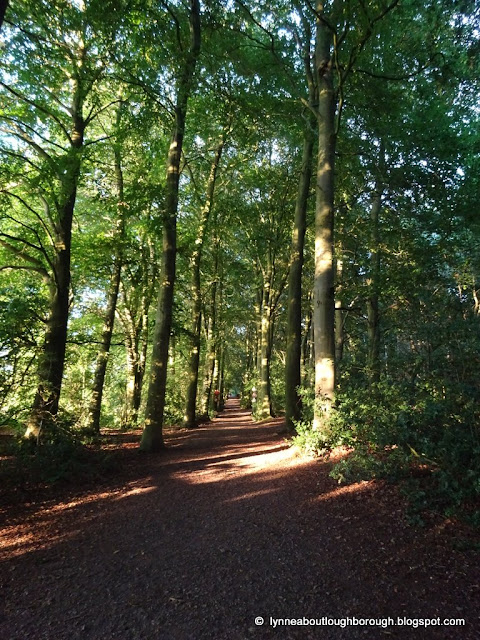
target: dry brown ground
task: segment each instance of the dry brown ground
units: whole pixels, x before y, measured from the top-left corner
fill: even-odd
[[[277,433],[279,421],[258,425],[232,400],[222,416],[196,431],[177,431],[169,436],[169,452],[155,457],[137,453],[138,433],[124,436],[119,446],[124,463],[117,475],[93,485],[65,486],[26,492],[19,503],[2,509],[0,636],[1,640],[202,640],[229,640],[309,638],[344,639],[418,638],[474,640],[480,638],[478,555],[473,551],[453,551],[454,523],[437,523],[419,531],[406,524],[404,504],[393,487],[371,481],[340,488],[328,475],[330,465],[298,456]],[[405,626],[272,626],[271,618],[324,618],[428,619],[465,618],[465,626],[433,626],[428,629]],[[261,615],[264,625],[254,624]]]

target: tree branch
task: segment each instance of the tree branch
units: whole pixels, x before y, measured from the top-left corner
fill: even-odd
[[[34,128],[26,123],[22,122],[16,118],[7,115],[3,115],[2,119],[13,122],[17,126],[19,131],[24,134],[25,133],[22,128],[23,127],[31,132],[45,142],[60,149],[62,152],[66,153],[67,151],[63,146],[57,143],[52,141],[36,131]]]
[[[71,144],[71,137],[68,131],[59,118],[54,114],[42,105],[39,104],[33,100],[23,95],[19,92],[15,90],[4,82],[0,81],[0,85],[10,93],[20,100],[28,104],[46,115],[51,118],[57,123],[64,134]]]
[[[51,275],[47,271],[44,266],[42,262],[38,259],[25,253],[25,251],[7,242],[0,237],[0,244],[10,252],[33,265],[38,273],[42,274],[46,281],[51,281]],[[17,238],[13,238],[7,234],[1,233],[0,232],[0,236],[6,237],[14,240],[18,240]]]

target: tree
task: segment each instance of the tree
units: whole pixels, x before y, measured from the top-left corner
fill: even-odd
[[[19,183],[12,182],[3,192],[32,217],[34,226],[27,227],[10,215],[9,219],[17,228],[20,234],[2,233],[2,243],[17,260],[17,267],[32,269],[41,274],[49,290],[49,305],[43,349],[38,362],[39,382],[26,434],[38,438],[43,426],[57,415],[64,368],[70,298],[70,272],[72,225],[87,128],[99,113],[97,100],[92,98],[104,70],[103,65],[98,65],[93,52],[92,32],[88,28],[90,16],[84,6],[70,6],[63,11],[58,10],[53,20],[49,11],[32,23],[28,2],[17,3],[11,17],[12,24],[21,23],[22,27],[12,26],[7,36],[11,55],[8,64],[4,65],[4,79],[0,82],[5,100],[5,109],[3,113],[4,131],[8,136],[3,153],[24,163],[25,170]],[[34,242],[24,237],[25,230],[34,236]],[[8,141],[14,139],[18,142],[9,145]],[[29,60],[25,68],[23,60]]]
[[[295,422],[301,419],[301,400],[298,390],[301,384],[302,310],[302,273],[304,257],[304,245],[307,222],[307,210],[312,174],[316,127],[316,118],[313,112],[318,101],[316,79],[311,64],[311,29],[308,21],[302,14],[302,22],[304,29],[303,42],[298,38],[303,50],[303,61],[308,90],[308,109],[305,115],[303,147],[301,170],[299,181],[292,235],[290,265],[288,283],[288,307],[287,344],[285,370],[285,392],[286,426],[287,431],[293,431]]]
[[[113,151],[114,159],[115,184],[118,212],[113,238],[113,242],[115,249],[109,286],[107,293],[107,303],[106,307],[100,347],[98,351],[94,375],[87,427],[94,432],[98,432],[100,428],[100,419],[102,399],[107,365],[112,338],[124,256],[125,226],[126,208],[124,188],[124,180],[122,164],[122,157],[118,137],[122,111],[124,107],[122,99],[119,101],[116,121],[116,129],[117,141]]]
[[[334,274],[334,196],[335,154],[344,101],[344,95],[346,82],[359,56],[374,33],[375,25],[394,9],[399,0],[388,3],[376,3],[372,10],[361,4],[356,14],[357,28],[352,37],[351,21],[352,7],[350,2],[336,1],[327,11],[325,3],[317,2],[315,17],[316,24],[315,39],[315,66],[319,98],[316,113],[318,120],[318,146],[316,192],[315,270],[313,303],[314,307],[313,317],[315,356],[315,394],[316,400],[314,422],[314,430],[322,431],[334,400],[335,390],[335,339],[334,335],[335,315]],[[340,61],[345,50],[347,54],[345,61]],[[333,78],[337,75],[336,87]]]
[[[186,405],[184,423],[187,428],[193,428],[196,423],[196,411],[201,338],[201,310],[202,306],[200,269],[204,244],[206,237],[208,224],[213,205],[218,172],[227,137],[231,128],[231,117],[229,116],[224,126],[215,150],[208,177],[205,192],[205,199],[200,214],[200,218],[190,264],[192,280],[191,290],[192,294],[192,326],[191,330],[192,346],[190,354],[189,374],[189,383],[186,396]]]
[[[181,157],[185,130],[188,100],[193,88],[195,68],[200,51],[201,26],[200,17],[200,5],[198,0],[191,0],[189,13],[190,31],[190,41],[188,51],[179,75],[174,118],[174,127],[168,156],[165,201],[165,210],[163,216],[163,256],[153,342],[152,358],[145,419],[145,424],[140,447],[142,451],[155,452],[164,448],[162,431],[165,400],[169,343],[172,321],[176,258],[176,225]]]

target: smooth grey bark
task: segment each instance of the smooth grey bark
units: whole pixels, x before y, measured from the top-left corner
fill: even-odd
[[[313,314],[315,361],[315,407],[313,429],[321,431],[334,400],[335,384],[335,354],[334,321],[335,311],[334,288],[334,172],[336,139],[335,122],[336,104],[333,82],[333,34],[324,14],[323,5],[320,1],[317,6],[315,56],[315,64],[318,89],[318,152],[316,186],[315,236],[314,309]]]
[[[176,228],[181,157],[183,145],[188,102],[193,86],[195,70],[200,51],[201,39],[200,4],[198,0],[190,0],[190,45],[179,81],[177,99],[175,110],[175,122],[168,154],[165,201],[165,208],[163,218],[162,268],[153,339],[152,358],[145,416],[145,425],[140,444],[140,451],[157,452],[164,448],[163,429],[167,376],[168,354],[173,312],[173,300],[176,271]]]

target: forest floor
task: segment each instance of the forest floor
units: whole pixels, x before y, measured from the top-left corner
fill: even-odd
[[[157,455],[138,454],[139,431],[109,437],[108,442],[122,460],[117,472],[91,482],[27,488],[5,495],[1,503],[0,640],[228,640],[316,638],[335,639],[427,638],[472,640],[480,638],[480,576],[477,551],[456,549],[457,523],[434,519],[422,530],[411,527],[405,517],[405,504],[394,486],[372,481],[339,487],[328,475],[332,463],[304,458],[278,434],[280,420],[257,424],[231,399],[222,415],[195,431],[173,430],[167,433],[168,452]],[[302,622],[316,619],[322,626],[283,624],[277,620],[287,618]],[[464,619],[465,625],[445,626],[444,619]]]

